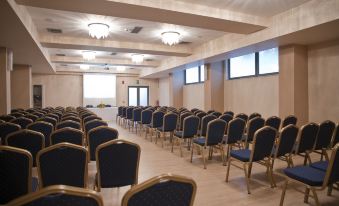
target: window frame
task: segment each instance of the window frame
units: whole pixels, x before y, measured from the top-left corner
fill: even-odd
[[[203,83],[205,82],[205,78],[204,80],[201,80],[201,66],[203,65],[199,65],[198,67],[197,65],[198,71],[198,81],[196,82],[187,83],[186,80],[186,71],[187,69],[196,68],[194,67],[188,68],[184,70],[184,79],[185,85],[198,84]]]

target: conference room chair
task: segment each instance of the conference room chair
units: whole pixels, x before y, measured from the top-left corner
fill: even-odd
[[[287,162],[287,167],[292,167],[294,166],[292,158],[294,146],[296,142],[298,136],[299,128],[293,125],[289,125],[285,127],[284,127],[279,134],[275,145],[273,150],[272,151],[272,158],[273,156],[271,167],[272,165],[272,172],[274,165],[275,159],[279,159]]]
[[[282,122],[282,128],[285,127],[290,124],[295,125],[297,124],[297,117],[293,116],[295,115],[290,115],[286,117],[285,117]]]
[[[308,204],[309,195],[311,190],[316,205],[319,206],[320,204],[318,196],[316,191],[318,190],[320,191],[325,189],[330,186],[339,181],[339,154],[338,150],[339,148],[339,144],[336,144],[332,150],[332,154],[327,166],[326,171],[320,170],[311,166],[300,166],[289,168],[284,169],[283,171],[286,177],[285,183],[284,184],[280,202],[280,206],[283,205],[286,192],[289,182],[293,182],[302,185],[306,187],[304,198],[304,202]]]
[[[197,115],[199,113],[204,112],[205,114],[205,112],[201,110],[198,110],[192,113],[195,115]],[[207,116],[207,113],[206,114]]]
[[[247,115],[243,113],[240,113],[236,115],[235,118],[239,118],[243,119],[247,124],[248,120],[248,115]]]
[[[37,116],[39,118],[43,117],[45,115],[43,113],[36,111],[30,114]]]
[[[27,125],[31,124],[32,123],[34,122],[30,119],[23,117],[19,117],[15,119],[10,121],[12,123],[20,125],[23,129],[27,127]]]
[[[197,111],[199,111],[199,109],[198,108],[195,108],[191,109],[192,114],[193,113]]]
[[[230,111],[226,111],[222,114],[226,115],[225,114],[231,115],[230,116],[234,117],[234,112]]]
[[[141,135],[143,130],[145,130],[145,126],[151,123],[152,119],[152,115],[153,111],[150,109],[144,109],[146,110],[142,110],[141,115],[141,119],[137,124],[139,127],[140,135]]]
[[[54,126],[53,127],[54,129],[57,123],[57,120],[54,118],[46,116],[44,116],[40,118],[36,121],[42,121],[50,123]]]
[[[2,115],[1,114],[0,119],[6,122],[10,122],[10,121],[15,119],[16,117],[9,115]]]
[[[140,108],[134,108],[132,114],[132,132],[135,127],[136,132],[137,134],[138,122],[142,121],[141,120],[141,115],[142,109]]]
[[[16,112],[14,113],[10,113],[10,116],[12,116],[16,118],[23,117],[25,116],[25,114],[21,112]]]
[[[255,132],[261,128],[264,127],[265,123],[265,120],[263,118],[259,117],[255,117],[255,118],[250,119],[247,124],[247,127],[246,132],[243,136],[243,140],[245,143],[245,147],[248,148],[250,143],[252,143],[254,136]]]
[[[269,179],[272,188],[275,187],[272,171],[271,160],[271,154],[277,133],[277,132],[273,127],[265,126],[257,131],[254,136],[252,150],[248,149],[230,150],[230,157],[228,160],[226,178],[226,182],[228,182],[230,170],[231,165],[238,167],[236,164],[232,164],[232,161],[236,161],[242,163],[246,181],[248,194],[250,194],[250,182],[252,167],[253,163],[258,163],[262,165],[266,166],[267,171],[266,173]]]
[[[53,125],[50,123],[41,121],[37,121],[32,123],[28,125],[27,124],[27,129],[42,133],[44,135],[45,143],[45,147],[48,147],[50,144],[50,136],[53,131]]]
[[[43,205],[54,206],[68,205],[77,206],[104,206],[103,201],[101,196],[96,192],[92,190],[82,188],[74,187],[63,185],[53,185],[55,186],[50,186],[42,189],[37,192],[25,195],[9,203],[8,206],[28,206],[26,205],[35,206]]]
[[[65,142],[53,145],[38,152],[37,157],[37,165],[39,181],[39,187],[42,188],[53,185],[65,185],[86,188],[88,179],[88,156],[87,151],[84,147],[77,145]]]
[[[162,147],[164,146],[164,142],[166,139],[166,133],[169,133],[170,141],[171,143],[173,140],[173,134],[177,127],[178,115],[174,113],[169,113],[165,114],[163,118],[163,123],[161,127],[156,128],[157,135],[156,136],[155,143],[157,144],[158,137],[160,140],[161,138],[162,146]]]
[[[219,119],[220,119],[224,120],[227,124],[228,126],[228,124],[233,118],[234,117],[228,114],[224,114],[220,116],[219,115]],[[225,134],[227,134],[227,130],[226,128]]]
[[[53,131],[50,136],[50,144],[53,145],[60,143],[65,142],[81,146],[85,145],[84,144],[84,133],[80,130],[74,128],[66,127],[67,128],[63,128]]]
[[[147,134],[150,133],[150,138],[152,142],[152,137],[154,132],[156,129],[157,128],[162,127],[163,123],[163,120],[165,113],[160,111],[156,111],[152,113],[152,120],[150,124],[145,126],[145,138],[147,138]]]
[[[39,117],[35,115],[31,114],[26,114],[24,117],[29,119],[33,121],[31,122],[35,122]]]
[[[0,163],[1,167],[0,171],[0,205],[7,205],[7,203],[21,196],[29,193],[33,191],[37,188],[37,179],[32,180],[32,169],[33,159],[31,154],[26,150],[8,146],[0,146]]]
[[[5,144],[5,140],[6,136],[12,133],[20,130],[21,128],[21,126],[13,123],[7,122],[5,122],[0,124],[0,130],[1,144],[3,145]]]
[[[197,186],[194,180],[190,178],[182,176],[171,174],[165,174],[152,178],[140,184],[133,187],[124,194],[121,205],[124,206],[137,206],[141,205],[164,206],[162,205],[171,206],[193,206],[197,188]]]
[[[279,131],[281,123],[281,118],[280,118],[276,116],[272,116],[268,118],[267,118],[265,122],[265,126],[269,126],[274,128],[278,131]]]
[[[70,128],[78,129],[79,130],[81,129],[81,125],[77,122],[70,120],[65,120],[60,122],[56,125],[56,129],[60,129],[69,127]]]
[[[24,110],[29,113],[33,113],[37,111],[35,108],[31,108]]]
[[[83,126],[84,125],[88,122],[94,120],[102,120],[102,118],[97,116],[97,115],[92,114],[92,115],[85,117],[82,122],[83,122]]]
[[[62,121],[70,120],[78,123],[81,124],[81,119],[77,116],[71,115],[67,115],[69,116],[64,116],[61,118],[61,122]]]
[[[16,108],[18,109],[11,109],[11,113],[21,112],[25,111],[25,110],[21,108]]]
[[[220,112],[214,111],[216,112],[210,113],[213,115],[217,117],[218,118],[223,114]]]
[[[212,109],[213,110],[209,110],[208,109],[207,114],[211,114],[216,111]]]
[[[122,114],[123,106],[119,106],[118,108],[118,112],[116,116],[116,122],[118,125],[118,123],[122,117]]]
[[[124,140],[114,140],[101,144],[96,148],[96,154],[95,152],[96,160],[97,172],[95,180],[95,184],[94,189],[100,192],[102,188],[108,188],[121,187],[129,185],[133,186],[138,183],[138,175],[140,156],[140,146],[134,143]]]
[[[94,113],[90,112],[86,112],[80,115],[80,116],[82,120],[83,123],[83,121],[86,117],[93,116],[93,115],[96,116]]]
[[[309,123],[307,124],[302,126],[299,133],[299,137],[297,138],[297,142],[296,146],[295,153],[299,155],[304,156],[304,165],[308,164],[307,163],[307,161],[310,163],[312,163],[310,156],[310,153],[312,153],[314,149],[314,147],[316,140],[317,134],[319,130],[319,125],[315,123]]]
[[[96,120],[92,120],[88,122],[84,125],[85,134],[87,135],[90,130],[97,127],[102,126],[108,126],[107,122],[103,121],[104,120],[100,120],[94,119]]]
[[[133,113],[134,107],[128,107],[126,110],[125,124],[124,127],[127,128],[127,126],[130,130],[131,123],[133,118]]]
[[[191,161],[192,163],[194,148],[195,146],[199,148],[202,154],[203,161],[204,165],[204,169],[206,169],[206,164],[205,151],[208,147],[209,149],[209,159],[212,159],[213,152],[213,148],[216,148],[220,150],[220,151],[222,162],[224,162],[224,152],[223,145],[222,143],[226,127],[226,122],[220,119],[214,119],[208,123],[206,135],[206,137],[203,136],[193,139],[193,141],[191,153]]]
[[[174,146],[175,140],[178,140],[179,142],[180,154],[181,158],[183,156],[182,151],[182,141],[185,140],[191,140],[198,134],[199,124],[200,119],[197,117],[193,115],[191,115],[187,117],[186,116],[183,120],[183,126],[181,131],[175,131],[174,134],[172,144],[171,152],[173,152],[173,148]],[[192,141],[188,141],[188,148],[190,148],[190,142]]]
[[[217,119],[217,117],[213,115],[207,115],[203,117],[201,121],[200,130],[199,132],[198,132],[200,136],[204,137],[206,136],[208,123],[213,120]]]
[[[118,130],[111,128],[107,126],[99,126],[89,131],[87,136],[89,155],[90,153],[90,159],[91,161],[95,161],[96,156],[95,155],[97,147],[102,144],[106,142],[111,141],[117,139],[119,135]]]
[[[339,123],[337,123],[336,128],[333,135],[332,140],[331,147],[332,147],[338,143],[339,141]]]
[[[53,112],[53,114],[57,115],[59,119],[60,122],[62,115],[63,117],[63,112],[65,111],[62,110],[55,110],[57,111]]]
[[[326,151],[330,148],[331,142],[335,128],[335,123],[329,120],[326,120],[319,125],[319,129],[316,140],[314,148],[314,152],[322,154],[321,155],[321,161],[323,158],[324,155],[325,157],[325,159],[328,160],[328,155]]]
[[[185,113],[181,113],[179,117],[179,123],[177,129],[178,131],[182,131],[183,129],[184,120],[185,118],[195,114],[191,113],[192,112],[183,112]]]
[[[53,113],[49,113],[44,116],[47,117],[54,118],[58,123],[59,121],[59,116]]]
[[[36,165],[36,156],[39,151],[45,147],[45,142],[44,137],[42,133],[26,129],[22,129],[22,130],[17,131],[10,134],[5,138],[6,145],[18,148],[24,149],[28,151],[32,154],[33,160],[33,167],[37,166]]]
[[[126,113],[127,107],[123,107],[122,110],[122,115],[119,122],[120,125],[124,125],[125,123],[126,117]]]
[[[257,117],[262,117],[261,114],[255,112],[251,114],[250,114],[248,118],[248,120],[250,120]]]

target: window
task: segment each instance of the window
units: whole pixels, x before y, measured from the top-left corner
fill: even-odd
[[[264,74],[275,73],[279,72],[279,63],[278,48],[274,48],[270,49],[262,51],[259,52],[259,74]]]
[[[204,65],[200,65],[202,66],[194,67],[190,68],[185,70],[185,84],[189,84],[196,83],[204,82]]]
[[[251,76],[255,75],[255,53],[251,53],[253,54],[250,54],[233,58],[230,59],[230,78],[234,78],[247,76]]]
[[[148,106],[149,102],[149,87],[145,86],[128,86],[128,105],[131,106]]]

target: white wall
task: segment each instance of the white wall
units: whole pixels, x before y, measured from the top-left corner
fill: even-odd
[[[164,106],[171,106],[169,104],[170,99],[169,88],[169,77],[165,77],[167,78],[163,78],[159,79],[159,88],[158,92],[159,100],[159,105]]]
[[[183,106],[187,108],[188,109],[197,108],[203,110],[204,110],[204,84],[202,83],[197,83],[199,84],[194,84],[184,85],[183,90]]]

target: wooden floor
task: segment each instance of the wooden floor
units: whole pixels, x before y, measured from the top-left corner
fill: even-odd
[[[156,145],[145,138],[129,131],[116,124],[112,123],[111,127],[118,129],[119,133],[119,138],[131,141],[140,145],[141,149],[141,155],[139,173],[139,183],[144,181],[152,177],[165,173],[170,173],[182,175],[193,178],[197,184],[197,193],[194,205],[198,206],[229,205],[279,205],[280,198],[282,190],[283,178],[275,174],[275,177],[278,187],[271,189],[265,174],[265,169],[262,165],[254,164],[252,173],[250,189],[252,194],[248,195],[246,189],[246,185],[243,170],[231,166],[229,182],[225,182],[226,167],[221,165],[219,153],[215,153],[215,157],[211,160],[207,162],[207,169],[204,171],[202,160],[200,155],[194,155],[193,163],[190,163],[190,151],[184,150],[184,157],[181,159],[178,147],[171,154],[169,144],[162,149],[161,144]],[[122,187],[124,188],[102,189],[101,194],[104,200],[105,206],[116,206],[120,205],[123,194],[131,187]],[[295,189],[297,185],[291,184],[286,194],[284,205],[308,205],[303,202],[303,194]],[[339,205],[339,191],[333,190],[332,197],[327,197],[325,191],[318,192],[319,198],[322,205]],[[95,162],[91,162],[89,167],[90,187],[93,188],[94,177],[96,172]],[[275,170],[280,170],[286,167],[285,162],[277,160],[275,166]],[[294,158],[296,164],[302,164],[302,157]],[[310,205],[314,205],[314,200],[310,198]],[[319,156],[313,156],[314,161]],[[297,188],[304,190],[301,186]]]

